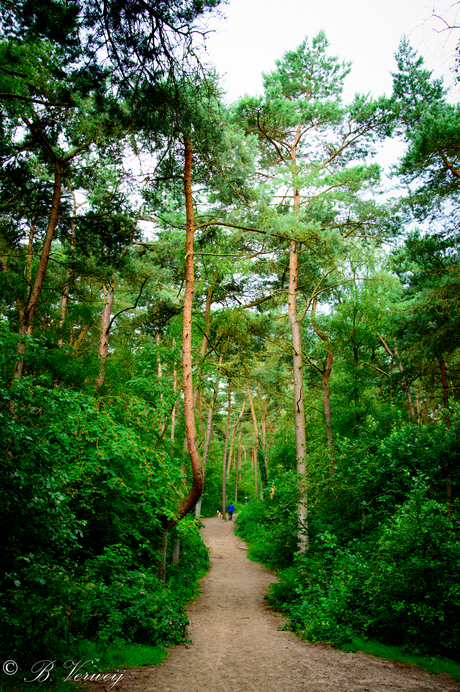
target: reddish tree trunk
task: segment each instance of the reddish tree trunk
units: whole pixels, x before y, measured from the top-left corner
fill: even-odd
[[[192,359],[192,305],[194,289],[194,219],[192,189],[191,184],[192,160],[192,147],[190,139],[186,137],[185,142],[184,188],[186,205],[186,282],[184,299],[183,322],[183,341],[182,354],[184,405],[184,412],[187,442],[191,462],[193,479],[191,489],[179,508],[179,517],[183,518],[195,505],[201,495],[203,487],[203,473],[197,445],[193,400]]]
[[[186,268],[182,339],[182,367],[183,377],[184,411],[187,444],[192,468],[192,487],[179,505],[176,517],[169,519],[164,517],[163,522],[164,531],[168,532],[185,516],[194,508],[202,493],[203,487],[203,473],[197,444],[193,402],[192,357],[192,304],[194,288],[194,222],[193,201],[191,181],[192,165],[192,147],[190,139],[185,136],[184,145],[185,162],[184,167],[184,186],[186,213]]]

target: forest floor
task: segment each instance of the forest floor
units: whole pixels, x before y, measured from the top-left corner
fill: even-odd
[[[291,632],[278,630],[284,619],[266,607],[264,597],[269,585],[275,578],[272,572],[247,558],[245,543],[234,535],[234,523],[215,518],[204,519],[203,537],[210,550],[211,568],[201,582],[200,596],[188,607],[190,643],[171,649],[169,657],[156,668],[128,669],[113,692],[388,692],[460,692],[460,684],[445,674],[432,675],[409,664],[398,663],[364,654],[343,652],[325,643],[310,643],[300,640]]]

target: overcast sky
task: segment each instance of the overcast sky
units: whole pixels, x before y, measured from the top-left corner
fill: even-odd
[[[455,45],[460,38],[460,30],[442,31],[444,24],[432,16],[434,12],[445,18],[451,25],[460,23],[460,3],[444,0],[365,0],[232,0],[221,7],[226,18],[212,20],[211,26],[216,31],[209,36],[207,43],[210,58],[223,78],[222,84],[228,93],[228,100],[232,101],[244,94],[261,93],[261,72],[273,70],[276,59],[282,57],[285,51],[297,47],[306,36],[312,38],[323,28],[329,41],[331,54],[353,62],[351,74],[347,78],[344,95],[345,100],[350,100],[356,92],[371,93],[375,96],[391,93],[392,81],[390,72],[395,69],[394,55],[403,34],[407,35],[411,43],[425,59],[426,66],[435,71],[436,76],[444,75],[446,83],[452,83]]]

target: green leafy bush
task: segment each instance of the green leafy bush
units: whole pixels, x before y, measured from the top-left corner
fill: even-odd
[[[268,567],[275,568],[281,568],[292,564],[296,547],[296,512],[297,492],[294,472],[287,471],[272,479],[264,493],[264,500],[243,505],[242,510],[238,516],[237,533],[248,542],[249,546],[248,554],[251,559],[258,560]]]
[[[339,646],[356,635],[376,638],[381,641],[402,646],[413,652],[437,654],[458,658],[460,639],[460,589],[458,585],[458,575],[460,568],[460,541],[444,505],[430,498],[426,484],[419,478],[406,501],[389,521],[382,526],[378,539],[352,543],[341,548],[332,534],[326,532],[313,540],[308,555],[297,558],[295,567],[281,572],[279,582],[270,586],[267,602],[289,614],[291,627],[308,640],[325,640]]]
[[[460,586],[457,579],[460,569],[460,540],[444,505],[430,498],[421,484],[396,513],[394,517],[383,529],[372,568],[360,588],[361,606],[369,615],[368,633],[384,641],[407,646],[416,652],[432,652],[458,656],[460,640]]]
[[[30,378],[24,377],[12,390],[0,381],[0,450],[2,457],[2,473],[0,477],[0,544],[5,571],[0,580],[1,617],[0,652],[23,661],[65,657],[84,639],[106,642],[123,641],[143,644],[176,643],[183,638],[186,626],[185,602],[196,594],[196,580],[207,569],[208,557],[196,521],[186,518],[175,531],[182,543],[182,562],[168,568],[168,584],[164,589],[158,577],[161,536],[160,515],[174,511],[176,500],[175,488],[180,484],[181,468],[167,453],[156,451],[151,431],[157,414],[141,400],[116,398],[100,407],[92,396],[64,388],[39,386]]]

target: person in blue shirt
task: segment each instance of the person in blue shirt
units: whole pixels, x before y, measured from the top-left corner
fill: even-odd
[[[232,520],[232,516],[234,511],[234,507],[233,503],[230,503],[228,506],[228,510],[229,518],[230,522]]]

